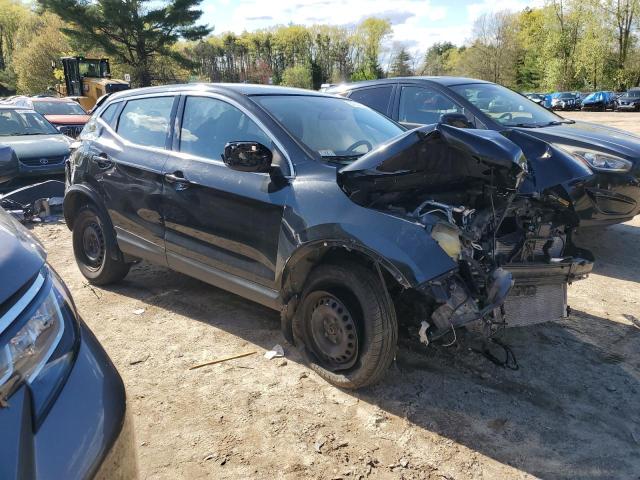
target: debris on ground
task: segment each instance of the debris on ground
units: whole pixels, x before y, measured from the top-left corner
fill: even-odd
[[[279,357],[284,357],[284,351],[282,346],[278,344],[277,344],[270,350],[266,352],[265,351],[264,357],[269,360]]]
[[[65,186],[63,181],[55,180],[47,180],[47,181],[26,186],[17,189],[6,193],[0,196],[0,206],[24,223],[31,222],[47,222],[56,221],[62,212],[63,199]]]
[[[135,315],[142,315],[145,311],[145,309],[143,308],[138,308],[140,309],[135,309],[131,312]]]
[[[205,366],[212,365],[244,357],[258,353],[256,351],[248,352],[219,359],[189,367],[189,370],[197,369]]]

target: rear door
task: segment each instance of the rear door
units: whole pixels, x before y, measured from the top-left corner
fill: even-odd
[[[389,117],[391,116],[393,92],[394,93],[395,84],[384,84],[382,85],[361,88],[353,91],[349,94],[348,98],[365,105]]]
[[[167,157],[167,149],[170,143],[171,119],[177,105],[177,95],[156,95],[123,100],[119,105],[106,107],[101,119],[96,140],[90,143],[90,149],[85,155],[89,165],[90,176],[102,197],[115,229],[120,247],[123,252],[161,264],[167,264],[164,249],[164,227],[161,215],[161,207],[163,183],[163,167]]]
[[[222,96],[209,94],[184,96],[178,111],[177,130],[172,152],[165,166],[165,176],[163,214],[166,228],[165,232],[167,259],[170,267],[219,286],[220,272],[225,272],[226,280],[236,281],[241,278],[270,288],[274,287],[278,245],[284,206],[290,188],[288,183],[275,184],[268,173],[239,172],[229,168],[221,161],[225,143],[232,141],[252,141],[262,143],[274,152],[274,163],[284,163],[283,168],[288,168],[283,151],[253,116],[238,103]],[[234,290],[223,282],[223,287]]]

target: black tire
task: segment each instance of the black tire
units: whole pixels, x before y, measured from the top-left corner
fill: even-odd
[[[355,389],[376,383],[382,379],[394,359],[397,345],[398,329],[395,309],[377,273],[357,263],[347,262],[341,265],[324,264],[317,267],[311,272],[306,282],[294,320],[295,337],[303,342],[311,368],[328,382],[340,388]],[[324,335],[328,340],[319,338],[319,317],[324,325]],[[335,329],[330,325],[327,331],[327,318],[335,323]],[[357,335],[352,340],[351,331]],[[337,321],[332,318],[335,310]],[[339,351],[344,346],[345,351]]]
[[[110,225],[93,205],[86,205],[80,209],[74,220],[72,236],[74,255],[80,271],[91,284],[100,285],[105,285],[122,280],[129,273],[130,265],[124,262],[122,254],[118,249],[114,233]]]

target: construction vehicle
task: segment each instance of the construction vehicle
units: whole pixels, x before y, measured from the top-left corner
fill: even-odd
[[[110,71],[109,60],[105,58],[93,59],[77,56],[75,57],[64,57],[60,59],[64,76],[64,84],[59,84],[56,88],[56,92],[61,96],[75,98],[86,111],[90,111],[96,103],[97,99],[104,95],[131,88],[129,82],[124,80],[112,79]],[[59,67],[53,62],[52,67],[57,68]]]

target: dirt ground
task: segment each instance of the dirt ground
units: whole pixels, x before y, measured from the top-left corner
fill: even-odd
[[[135,266],[123,284],[107,288],[89,288],[74,263],[69,232],[62,223],[38,225],[32,228],[49,250],[49,261],[68,283],[81,314],[116,364],[126,384],[129,408],[134,417],[140,477],[147,479],[250,478],[317,479],[390,478],[421,479],[575,478],[586,479],[640,479],[640,219],[580,236],[580,243],[592,249],[598,260],[593,275],[568,290],[573,314],[566,320],[511,330],[503,337],[518,357],[518,372],[497,367],[480,355],[462,347],[434,348],[418,352],[403,346],[383,384],[358,392],[343,392],[327,384],[302,364],[299,354],[282,340],[277,313],[185,276],[144,263]],[[567,114],[640,132],[640,114]],[[257,354],[192,371],[188,367],[213,359],[251,351]],[[264,352],[279,343],[285,347],[286,359],[265,360]]]

